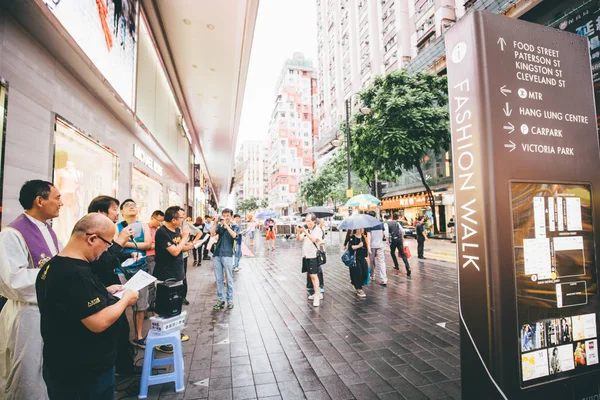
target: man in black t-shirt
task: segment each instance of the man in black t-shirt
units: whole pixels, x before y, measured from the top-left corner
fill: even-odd
[[[189,229],[185,225],[182,231],[180,228],[184,220],[184,212],[182,208],[178,206],[171,206],[165,212],[165,217],[163,225],[157,231],[155,237],[155,255],[156,265],[154,271],[154,276],[160,281],[172,280],[177,281],[183,281],[185,277],[184,266],[183,252],[193,249],[193,243],[188,243],[190,235]]]
[[[43,353],[43,375],[50,399],[65,399],[92,398],[96,399],[113,398],[115,387],[115,361],[119,328],[118,322],[125,309],[137,301],[138,293],[130,290],[124,290],[120,299],[112,295],[123,290],[121,285],[104,286],[92,269],[91,264],[112,245],[112,239],[115,234],[115,226],[106,216],[96,213],[87,215],[77,222],[68,243],[62,251],[41,268],[36,281],[36,291],[41,318],[41,332],[44,344]]]

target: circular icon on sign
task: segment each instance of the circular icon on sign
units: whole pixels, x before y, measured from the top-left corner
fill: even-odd
[[[518,91],[519,98],[520,97],[524,99],[527,98],[527,91],[525,89],[521,88]]]
[[[552,272],[551,274],[551,278],[552,280],[556,280],[557,279],[557,275],[556,272]]]
[[[522,124],[520,128],[520,129],[523,134],[527,134],[529,133],[529,129],[527,125],[526,124]]]
[[[531,276],[531,280],[534,282],[538,281],[537,280],[537,274],[536,276],[535,274]]]
[[[465,58],[467,51],[467,46],[465,42],[459,42],[459,43],[455,45],[454,49],[453,49],[451,58],[454,64],[455,63],[456,64],[461,62]]]

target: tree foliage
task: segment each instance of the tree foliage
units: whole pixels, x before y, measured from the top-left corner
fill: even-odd
[[[417,169],[428,195],[434,218],[434,228],[437,234],[437,224],[435,220],[435,204],[432,192],[422,170],[422,162],[427,153],[432,151],[438,154],[448,150],[450,145],[450,130],[447,89],[447,79],[430,73],[422,73],[410,74],[404,70],[399,70],[382,77],[377,77],[370,86],[359,94],[364,106],[372,110],[368,115],[357,114],[352,125],[351,140],[352,169],[357,172],[363,181],[371,182],[377,170],[381,180],[394,181],[406,170]]]
[[[251,197],[253,198],[245,199],[239,199],[237,205],[237,211],[241,213],[245,213],[254,211],[260,208],[260,199],[256,197]]]
[[[300,183],[299,191],[301,199],[306,202],[308,206],[323,206],[330,197],[335,206],[346,203],[347,177],[346,150],[345,145],[337,150],[333,156],[320,170],[317,174],[313,173],[304,175]],[[367,192],[365,184],[353,173],[351,183],[355,194]]]

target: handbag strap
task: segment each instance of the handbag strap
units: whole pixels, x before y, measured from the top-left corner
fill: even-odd
[[[317,245],[316,243],[311,240],[312,244],[314,245],[317,250],[317,251],[321,250]],[[310,235],[311,233],[311,231],[309,230],[307,230]]]

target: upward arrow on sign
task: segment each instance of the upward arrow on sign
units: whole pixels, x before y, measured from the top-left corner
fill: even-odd
[[[500,37],[497,43],[500,44],[501,50],[504,51],[504,47],[506,44],[506,40],[505,42],[504,38]]]

